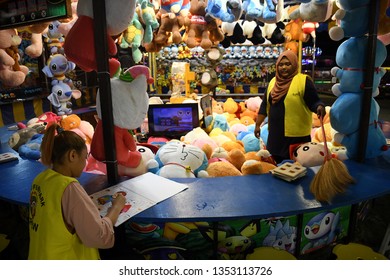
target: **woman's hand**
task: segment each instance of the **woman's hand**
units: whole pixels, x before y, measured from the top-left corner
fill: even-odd
[[[256,125],[255,128],[254,133],[255,137],[259,138],[260,137],[260,133],[261,129],[260,130],[260,125]]]
[[[320,120],[321,118],[323,119],[325,117],[326,113],[325,107],[322,105],[318,105],[316,110],[317,114],[317,116]]]

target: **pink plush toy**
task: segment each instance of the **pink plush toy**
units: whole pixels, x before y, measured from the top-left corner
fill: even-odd
[[[118,78],[111,78],[112,102],[116,151],[118,164],[126,167],[135,168],[141,163],[142,156],[137,150],[135,140],[128,130],[133,130],[141,126],[147,114],[149,104],[149,100],[147,92],[147,85],[153,82],[153,78],[151,78],[149,68],[142,65],[136,65],[127,70]],[[103,139],[103,130],[101,118],[100,92],[98,92],[96,100],[97,100],[96,106],[99,119],[94,134],[91,145],[91,154],[97,160],[103,162],[106,160]]]
[[[65,39],[64,48],[66,56],[69,60],[74,62],[84,71],[89,72],[94,70],[97,71],[97,60],[95,52],[94,24],[92,0],[78,0],[77,9],[78,18],[70,30]],[[105,0],[106,11],[107,33],[108,54],[113,57],[117,52],[117,48],[112,36],[118,35],[124,31],[131,22],[135,11],[136,1],[134,0]],[[112,57],[109,61],[109,66],[111,77],[120,69],[120,62]]]

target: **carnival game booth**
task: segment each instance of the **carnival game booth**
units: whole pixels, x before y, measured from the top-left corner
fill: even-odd
[[[187,133],[175,141],[165,141],[146,163],[140,149],[157,147],[151,143],[140,145],[129,132],[135,132],[144,122],[150,101],[148,87],[157,87],[153,82],[159,78],[153,64],[149,69],[141,62],[144,57],[135,42],[130,43],[126,39],[140,39],[133,27],[144,26],[143,46],[148,53],[156,53],[168,46],[168,39],[177,45],[185,38],[185,45],[192,49],[199,46],[208,52],[227,36],[220,32],[218,22],[232,23],[239,19],[229,10],[222,14],[213,14],[215,1],[208,1],[201,17],[209,20],[202,27],[211,27],[200,36],[194,23],[188,15],[196,13],[201,1],[193,0],[182,5],[181,9],[191,12],[184,15],[186,36],[181,37],[179,29],[164,30],[170,25],[179,24],[177,11],[173,19],[161,11],[161,18],[153,17],[151,22],[132,20],[143,18],[143,12],[151,13],[155,8],[147,1],[100,1],[79,0],[73,23],[68,31],[63,45],[60,38],[49,38],[48,57],[41,69],[48,80],[50,90],[45,94],[56,114],[54,121],[71,120],[72,101],[82,99],[83,93],[75,78],[69,76],[77,65],[82,71],[96,74],[98,85],[92,95],[96,100],[96,126],[89,146],[92,157],[88,163],[89,171],[82,174],[80,181],[92,198],[101,191],[108,193],[119,184],[153,173],[185,186],[184,190],[144,209],[117,227],[118,242],[113,250],[107,253],[107,258],[188,259],[258,259],[262,247],[280,248],[298,258],[310,258],[311,254],[336,243],[352,241],[358,214],[365,202],[389,194],[390,188],[388,181],[389,157],[385,138],[377,123],[378,109],[372,95],[382,74],[380,67],[386,55],[383,42],[376,41],[374,24],[362,26],[363,33],[348,33],[350,26],[341,26],[348,40],[342,44],[336,61],[342,69],[332,70],[339,81],[334,89],[338,96],[330,121],[338,130],[340,143],[347,147],[348,157],[343,163],[354,182],[327,199],[319,199],[310,186],[321,170],[320,165],[304,167],[305,173],[290,180],[280,178],[273,172],[251,172],[219,177],[207,176],[210,157],[201,149],[186,142],[190,137]],[[0,196],[2,201],[26,209],[29,205],[31,182],[45,167],[38,161],[12,149],[9,143],[14,128],[26,126],[29,115],[24,118],[9,118],[1,129],[1,153],[5,155],[0,166],[2,177]],[[308,20],[322,22],[330,18],[331,1],[323,1],[326,5],[319,7],[311,3],[302,3],[288,16],[299,21]],[[220,56],[209,64],[207,71],[212,80],[205,79],[206,90],[216,90],[215,74],[222,68],[226,69],[236,62],[251,69],[243,54],[250,48],[240,48],[239,57],[229,57],[231,63],[219,68]],[[168,148],[186,155],[199,152],[200,164],[164,164],[163,154]],[[113,38],[121,34],[120,48],[131,49],[132,60],[138,65],[121,68],[126,63],[114,57],[119,47]],[[184,87],[184,91],[175,92],[178,98],[188,99],[191,80],[199,80],[187,69],[183,84],[175,77],[168,79]],[[214,125],[221,124],[220,129],[227,122],[220,122],[218,115],[210,114],[203,118],[203,129],[192,124],[192,128],[211,133]],[[271,9],[272,1],[266,1],[268,10],[279,22],[284,1],[280,1]],[[246,84],[247,93],[240,90],[240,94],[250,94],[266,87],[269,77],[254,85]],[[249,1],[243,3],[240,15],[249,21],[250,17],[267,21],[264,14],[253,16],[247,8]],[[299,50],[299,42],[304,40],[303,32],[298,32],[301,37],[292,42],[288,34],[281,39],[289,38],[288,48]],[[160,116],[159,120],[148,120],[158,127],[179,119]],[[310,6],[320,18],[307,18],[304,12]],[[238,79],[220,75],[220,81],[236,83]],[[363,111],[361,120],[350,112],[351,108]],[[127,210],[135,208],[137,201],[129,201]],[[364,10],[377,11],[372,3]],[[60,64],[62,73],[52,72]],[[120,128],[122,138],[118,137],[116,128]],[[254,166],[266,164],[258,160]],[[231,87],[234,92],[240,85]],[[3,8],[7,10],[12,9],[12,5]],[[237,40],[237,34],[229,39]],[[376,19],[375,13],[368,18]],[[245,35],[245,40],[254,36]],[[363,95],[367,102],[360,101]],[[259,45],[263,39],[257,37]],[[51,29],[60,27],[52,24]],[[354,71],[364,68],[368,71]],[[64,1],[69,6],[71,1]],[[3,83],[11,81],[2,79]],[[196,119],[191,113],[192,121]]]

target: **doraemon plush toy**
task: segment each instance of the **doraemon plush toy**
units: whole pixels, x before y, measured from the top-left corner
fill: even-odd
[[[185,178],[208,177],[208,174],[206,170],[208,163],[208,159],[204,151],[198,147],[176,140],[171,140],[159,148],[154,159],[151,160],[147,163],[149,171],[166,178]]]
[[[337,41],[341,40],[345,37],[357,37],[362,36],[368,33],[369,21],[369,4],[370,0],[339,0],[335,2],[339,8],[333,16],[332,19],[336,20],[337,25],[329,29],[329,36],[332,40]]]
[[[349,159],[356,159],[358,154],[359,128],[361,116],[360,114],[362,106],[362,96],[358,93],[342,93],[333,104],[330,110],[330,119],[332,127],[336,132],[334,135],[334,141],[346,147],[347,151],[346,153]],[[372,158],[380,155],[383,151],[387,150],[386,139],[378,123],[379,106],[373,97],[371,100],[371,105],[369,123],[367,138],[367,145],[365,153],[365,158]]]
[[[140,153],[136,150],[136,143],[129,131],[140,127],[146,117],[149,105],[149,98],[147,92],[147,85],[153,82],[153,78],[151,78],[149,68],[142,65],[137,65],[131,67],[124,72],[119,78],[115,77],[111,79],[112,101],[114,124],[115,141],[118,165],[134,168],[140,164],[142,157]],[[91,154],[96,160],[104,162],[106,160],[103,139],[103,131],[100,98],[100,92],[98,92],[96,100],[96,107],[99,120],[95,129],[91,145]]]
[[[366,62],[367,58],[366,57],[368,41],[368,37],[365,36],[361,37],[352,37],[342,43],[338,48],[336,54],[336,64],[342,68],[334,67],[331,71],[332,75],[338,78],[339,82],[333,85],[332,90],[334,95],[338,96],[343,92],[357,92],[364,93],[363,85],[365,73]],[[377,42],[375,57],[375,64],[376,70],[373,79],[373,94],[376,94],[381,78],[385,75],[385,70],[381,67],[387,56],[387,50],[383,43],[379,39]]]

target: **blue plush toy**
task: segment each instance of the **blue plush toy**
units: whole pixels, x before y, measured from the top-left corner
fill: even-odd
[[[206,170],[208,163],[208,158],[203,150],[196,146],[179,141],[171,140],[159,148],[154,159],[149,160],[147,163],[148,171],[166,178],[185,178],[208,177],[208,174]]]
[[[368,37],[364,36],[362,37],[352,37],[342,43],[338,48],[336,54],[336,62],[339,67],[334,67],[331,71],[332,75],[338,78],[339,82],[332,86],[332,92],[337,96],[344,92],[357,92],[364,93],[363,85],[365,73],[366,57],[368,41]],[[387,50],[383,43],[379,40],[377,40],[375,59],[375,65],[376,69],[373,80],[373,95],[376,96],[378,92],[378,88],[381,78],[385,75],[385,70],[381,67],[387,56]]]
[[[19,147],[18,150],[19,155],[28,159],[35,160],[36,160],[40,159],[41,155],[40,149],[43,137],[43,134],[36,134],[32,136],[32,137],[29,141]]]
[[[263,13],[264,7],[264,6],[260,4],[260,0],[244,0],[243,3],[243,9],[245,12],[245,19],[249,21],[252,21],[261,17]]]
[[[361,94],[355,93],[344,93],[339,96],[333,104],[330,110],[330,120],[332,127],[336,132],[334,136],[334,141],[346,147],[348,158],[356,159],[358,152],[359,130],[360,121],[361,117],[360,113],[362,106],[362,99]],[[386,139],[378,123],[379,106],[373,97],[371,100],[371,106],[368,132],[367,139],[367,145],[365,153],[365,158],[371,158],[379,156],[383,151],[387,150]]]
[[[208,0],[206,10],[205,8],[206,13],[206,19],[208,18],[207,17],[211,17],[215,19],[219,19],[224,22],[228,22],[231,23],[240,19],[243,10],[242,9],[242,4],[241,0]]]
[[[339,22],[338,26],[334,26],[329,29],[329,35],[332,40],[337,41],[341,40],[345,37],[357,37],[362,36],[368,32],[369,12],[369,7],[368,7],[370,0],[339,0],[335,2],[339,8],[333,16],[332,19],[336,20],[336,22]]]

